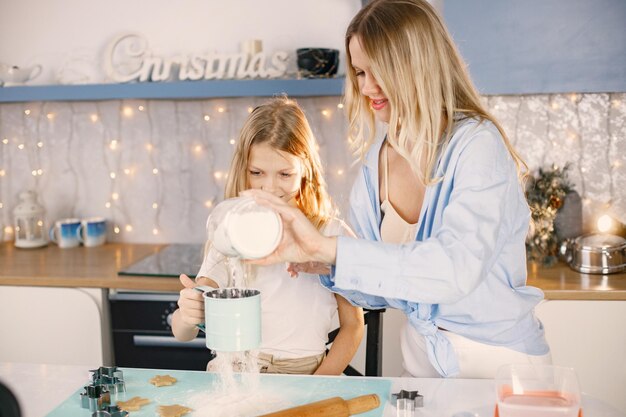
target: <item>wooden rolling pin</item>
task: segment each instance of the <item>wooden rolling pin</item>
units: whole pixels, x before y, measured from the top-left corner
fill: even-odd
[[[346,400],[340,397],[335,397],[320,401],[291,408],[276,412],[262,415],[258,417],[347,417],[369,411],[379,407],[381,403],[377,394],[369,394]]]

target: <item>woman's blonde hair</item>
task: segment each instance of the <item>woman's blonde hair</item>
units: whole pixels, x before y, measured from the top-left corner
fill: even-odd
[[[527,170],[526,165],[514,149],[501,126],[484,107],[453,41],[439,16],[432,6],[425,0],[372,0],[354,17],[347,30],[345,40],[347,59],[351,62],[349,43],[352,38],[357,37],[362,49],[370,61],[370,70],[390,104],[389,134],[387,139],[398,152],[410,162],[413,169],[427,185],[437,181],[434,177],[434,167],[441,148],[447,144],[451,136],[456,116],[469,117],[491,121],[500,132],[506,145],[516,164],[521,178]],[[373,142],[375,131],[375,118],[367,97],[361,94],[354,68],[347,64],[345,100],[350,126],[350,135],[357,152],[363,157]]]
[[[334,207],[328,193],[318,152],[318,146],[307,119],[303,111],[295,101],[283,96],[274,98],[254,109],[249,116],[242,127],[230,167],[228,179],[225,190],[225,198],[230,198],[238,196],[239,192],[249,188],[248,175],[248,165],[252,146],[264,143],[268,143],[272,148],[295,156],[300,160],[303,170],[303,176],[298,194],[295,196],[298,207],[319,230],[334,215]]]

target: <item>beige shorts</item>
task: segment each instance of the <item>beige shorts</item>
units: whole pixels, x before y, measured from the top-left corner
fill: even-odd
[[[257,358],[257,362],[261,373],[292,374],[313,374],[317,368],[318,368],[325,356],[325,353],[317,355],[300,358],[286,359],[275,359],[272,355],[259,352]]]

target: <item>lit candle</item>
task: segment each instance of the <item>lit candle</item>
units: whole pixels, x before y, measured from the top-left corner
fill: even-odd
[[[262,44],[262,40],[255,39],[252,39],[241,42],[240,47],[241,52],[251,55],[254,55],[258,53],[261,53],[263,49]]]
[[[613,220],[610,216],[605,214],[605,215],[600,216],[597,221],[597,227],[600,232],[605,233],[611,230],[613,226]]]

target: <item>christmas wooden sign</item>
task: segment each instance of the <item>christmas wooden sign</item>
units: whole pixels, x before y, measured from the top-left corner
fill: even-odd
[[[196,54],[184,56],[180,55],[167,58],[154,56],[148,48],[148,43],[144,37],[135,33],[126,33],[117,37],[110,42],[106,49],[104,60],[105,72],[110,79],[116,82],[137,81],[141,82],[154,81],[232,79],[257,78],[277,78],[283,76],[287,69],[288,53],[283,51],[274,52],[270,58],[257,48],[248,48],[243,52],[228,54],[216,53]]]

